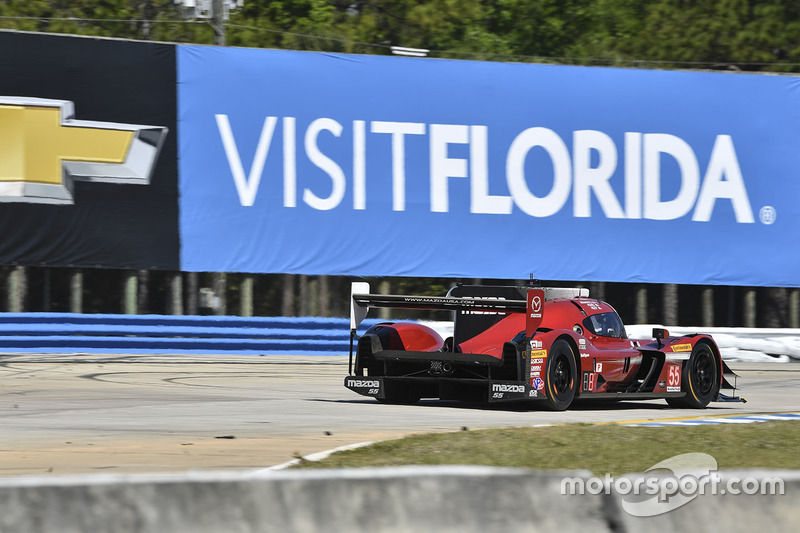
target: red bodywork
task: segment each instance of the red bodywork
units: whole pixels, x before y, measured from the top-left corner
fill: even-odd
[[[616,313],[612,306],[602,301],[587,298],[551,300],[544,303],[543,318],[533,339],[541,342],[541,349],[546,350],[557,338],[568,338],[580,356],[579,377],[585,372],[594,374],[586,380],[581,380],[580,392],[606,392],[633,379],[638,373],[642,360],[642,349],[662,352],[677,360],[671,363],[667,360],[657,382],[664,382],[664,386],[657,385],[653,392],[667,392],[667,382],[672,387],[680,387],[680,377],[676,377],[673,369],[671,383],[669,374],[671,366],[680,367],[680,360],[689,354],[696,343],[702,340],[710,343],[718,357],[720,353],[709,335],[697,335],[690,337],[672,337],[665,339],[660,348],[652,339],[640,340],[630,340],[624,334],[618,337],[601,336],[587,330],[583,323],[586,318],[606,313]],[[526,316],[522,313],[511,313],[488,329],[459,344],[462,352],[486,354],[501,359],[504,343],[525,329]],[[531,380],[541,376],[536,374],[539,370],[532,370]],[[673,353],[672,346],[677,346],[680,350]],[[719,372],[720,384],[723,372]]]
[[[489,391],[489,401],[548,399],[561,395],[566,398],[562,404],[550,405],[557,409],[566,408],[574,398],[663,398],[677,404],[682,402],[701,407],[713,400],[739,400],[719,393],[720,387],[733,389],[724,376],[729,370],[722,360],[717,345],[710,336],[701,333],[671,338],[665,330],[654,329],[655,339],[628,340],[623,323],[614,309],[608,303],[582,296],[544,299],[544,289],[468,287],[460,286],[455,297],[440,298],[362,295],[364,301],[387,307],[455,309],[454,335],[445,340],[432,328],[413,322],[385,323],[371,327],[359,341],[355,356],[354,374],[346,379],[346,386],[361,394],[398,399],[421,397],[460,398],[459,392],[463,387]],[[703,383],[705,394],[697,394],[693,387]],[[515,300],[515,294],[527,299]]]
[[[680,378],[673,369],[678,368],[699,341],[710,342],[718,358],[719,351],[710,336],[672,337],[665,339],[660,348],[653,339],[631,340],[625,335],[614,337],[599,335],[587,330],[582,323],[586,318],[596,315],[617,312],[608,303],[589,298],[552,300],[544,302],[544,316],[533,338],[541,343],[537,349],[546,351],[557,338],[568,338],[580,356],[579,378],[587,371],[591,375],[585,380],[581,379],[580,392],[606,392],[632,381],[638,372],[642,361],[642,350],[650,350],[665,353],[672,362],[666,361],[653,392],[667,392],[667,387],[681,387]],[[503,356],[503,344],[525,329],[525,313],[508,313],[506,317],[486,330],[459,344],[460,352],[490,355],[499,359]],[[443,341],[439,335],[429,327],[409,322],[397,322],[389,325],[397,330],[406,351],[435,351],[441,348]],[[541,369],[531,369],[531,381],[542,376]],[[721,384],[723,378],[720,370],[719,375]],[[679,350],[673,351],[672,346],[677,346]],[[530,365],[543,367],[542,363]]]

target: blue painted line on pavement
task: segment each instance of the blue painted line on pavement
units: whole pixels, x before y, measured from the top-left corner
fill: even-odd
[[[773,414],[765,413],[763,414],[754,414],[688,419],[654,420],[645,422],[641,421],[619,424],[631,427],[656,427],[679,426],[689,426],[731,424],[742,424],[772,421],[777,421],[800,420],[800,413],[775,413]]]

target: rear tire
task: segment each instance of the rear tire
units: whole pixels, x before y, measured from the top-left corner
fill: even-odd
[[[546,405],[548,409],[556,411],[566,410],[571,404],[577,392],[577,367],[574,353],[566,340],[559,339],[551,346],[545,367],[545,377]]]
[[[692,351],[690,358],[684,365],[682,372],[682,389],[687,395],[683,397],[666,399],[669,405],[675,407],[701,409],[706,407],[710,402],[716,398],[719,390],[720,380],[715,356],[710,346],[704,342],[698,342]]]

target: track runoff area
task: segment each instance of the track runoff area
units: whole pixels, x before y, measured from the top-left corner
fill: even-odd
[[[418,433],[458,431],[462,429],[525,427],[567,424],[731,424],[773,419],[794,420],[800,413],[799,364],[733,363],[746,404],[713,403],[705,410],[672,409],[662,400],[620,402],[599,406],[577,406],[567,411],[517,410],[498,407],[477,408],[446,401],[423,400],[417,405],[388,405],[355,394],[341,385],[348,365],[346,356],[102,356],[5,355],[0,366],[5,404],[1,416],[4,446],[0,453],[1,476],[106,472],[160,472],[199,469],[259,469],[356,443],[383,441]]]

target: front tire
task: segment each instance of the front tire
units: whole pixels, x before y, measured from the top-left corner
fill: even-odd
[[[577,367],[574,354],[567,340],[559,339],[552,346],[547,358],[545,376],[546,404],[548,409],[556,411],[566,410],[571,404],[577,391]]]
[[[689,359],[683,367],[682,376],[682,390],[687,394],[682,398],[668,399],[667,404],[676,407],[700,409],[705,408],[718,394],[720,383],[719,374],[716,362],[716,358],[710,346],[704,342],[698,342],[695,346]]]

